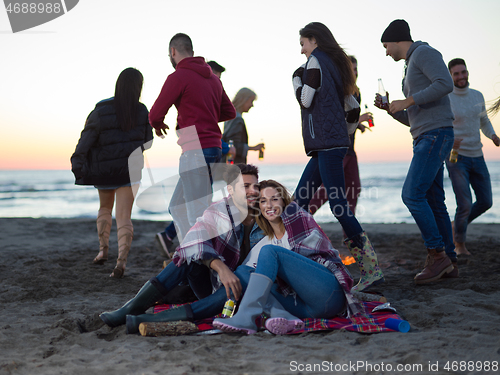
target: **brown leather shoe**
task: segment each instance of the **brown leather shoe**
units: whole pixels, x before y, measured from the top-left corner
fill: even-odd
[[[442,279],[449,278],[458,278],[459,276],[459,272],[457,262],[452,262],[453,267],[455,267],[452,269],[454,270],[449,273],[444,273],[442,277]]]
[[[426,261],[423,270],[415,276],[414,280],[416,284],[423,284],[435,281],[440,279],[445,273],[451,273],[454,269],[453,265],[450,259],[442,249],[427,249],[428,253]],[[441,250],[439,252],[436,250]]]

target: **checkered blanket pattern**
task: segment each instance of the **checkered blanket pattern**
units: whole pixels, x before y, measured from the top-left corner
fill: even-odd
[[[355,317],[347,318],[338,317],[331,319],[304,319],[305,325],[303,329],[291,332],[288,334],[297,334],[305,332],[332,330],[344,330],[363,333],[395,332],[385,327],[385,320],[389,318],[402,319],[398,314],[390,311],[372,312],[373,308],[381,304],[380,302],[361,302],[366,312],[365,316],[359,315]],[[201,331],[213,329],[212,324],[213,319],[220,316],[201,320],[195,322]],[[155,307],[154,312],[157,313],[177,306],[179,305],[159,305]]]

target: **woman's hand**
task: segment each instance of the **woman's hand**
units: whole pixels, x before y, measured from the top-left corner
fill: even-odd
[[[214,269],[218,274],[220,279],[226,290],[227,299],[232,298],[230,293],[232,290],[233,295],[238,301],[242,292],[242,287],[240,281],[236,275],[219,259],[214,259],[210,264],[210,268]]]
[[[265,145],[264,143],[260,143],[254,146],[251,146],[250,145],[249,150],[256,151],[261,151],[265,150]]]
[[[298,77],[302,78],[304,71],[305,70],[303,66],[300,67],[294,72],[292,77],[295,78],[293,77]]]
[[[366,112],[359,117],[359,123],[371,120],[373,120],[373,114],[370,112]]]

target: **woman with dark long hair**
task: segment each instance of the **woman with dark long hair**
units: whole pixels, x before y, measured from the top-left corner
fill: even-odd
[[[345,101],[350,100],[356,89],[356,81],[349,58],[337,42],[329,29],[322,23],[312,22],[300,30],[301,53],[306,55],[308,61],[293,73],[293,82],[297,99],[301,107],[302,123],[302,132],[306,154],[311,157],[302,175],[295,192],[296,202],[308,212],[311,199],[321,184],[325,186],[331,210],[340,223],[346,235],[345,243],[358,264],[362,276],[359,282],[352,291],[362,291],[373,285],[383,281],[383,274],[379,267],[376,254],[366,234],[349,208],[347,200],[343,167],[343,160],[347,152],[350,142],[347,126],[346,118]]]
[[[72,170],[75,176],[77,185],[94,185],[98,190],[100,205],[97,217],[97,227],[99,242],[99,252],[92,263],[101,265],[108,260],[109,240],[112,223],[112,210],[116,199],[116,218],[118,242],[118,256],[116,265],[110,276],[117,278],[123,277],[133,236],[133,227],[131,219],[132,205],[140,183],[143,165],[142,150],[151,147],[153,137],[148,118],[148,111],[144,104],[139,102],[143,83],[143,75],[135,68],[127,68],[121,72],[116,82],[115,96],[99,102],[88,117],[75,151],[71,158]]]

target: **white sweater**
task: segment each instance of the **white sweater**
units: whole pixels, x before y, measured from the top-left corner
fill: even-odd
[[[486,112],[484,98],[481,92],[471,89],[468,87],[462,89],[455,86],[453,92],[449,94],[451,104],[451,108],[455,118],[453,123],[455,139],[462,139],[458,153],[463,156],[470,157],[480,157],[483,155],[482,150],[482,144],[480,138],[480,129],[486,137],[491,139],[495,132]]]

